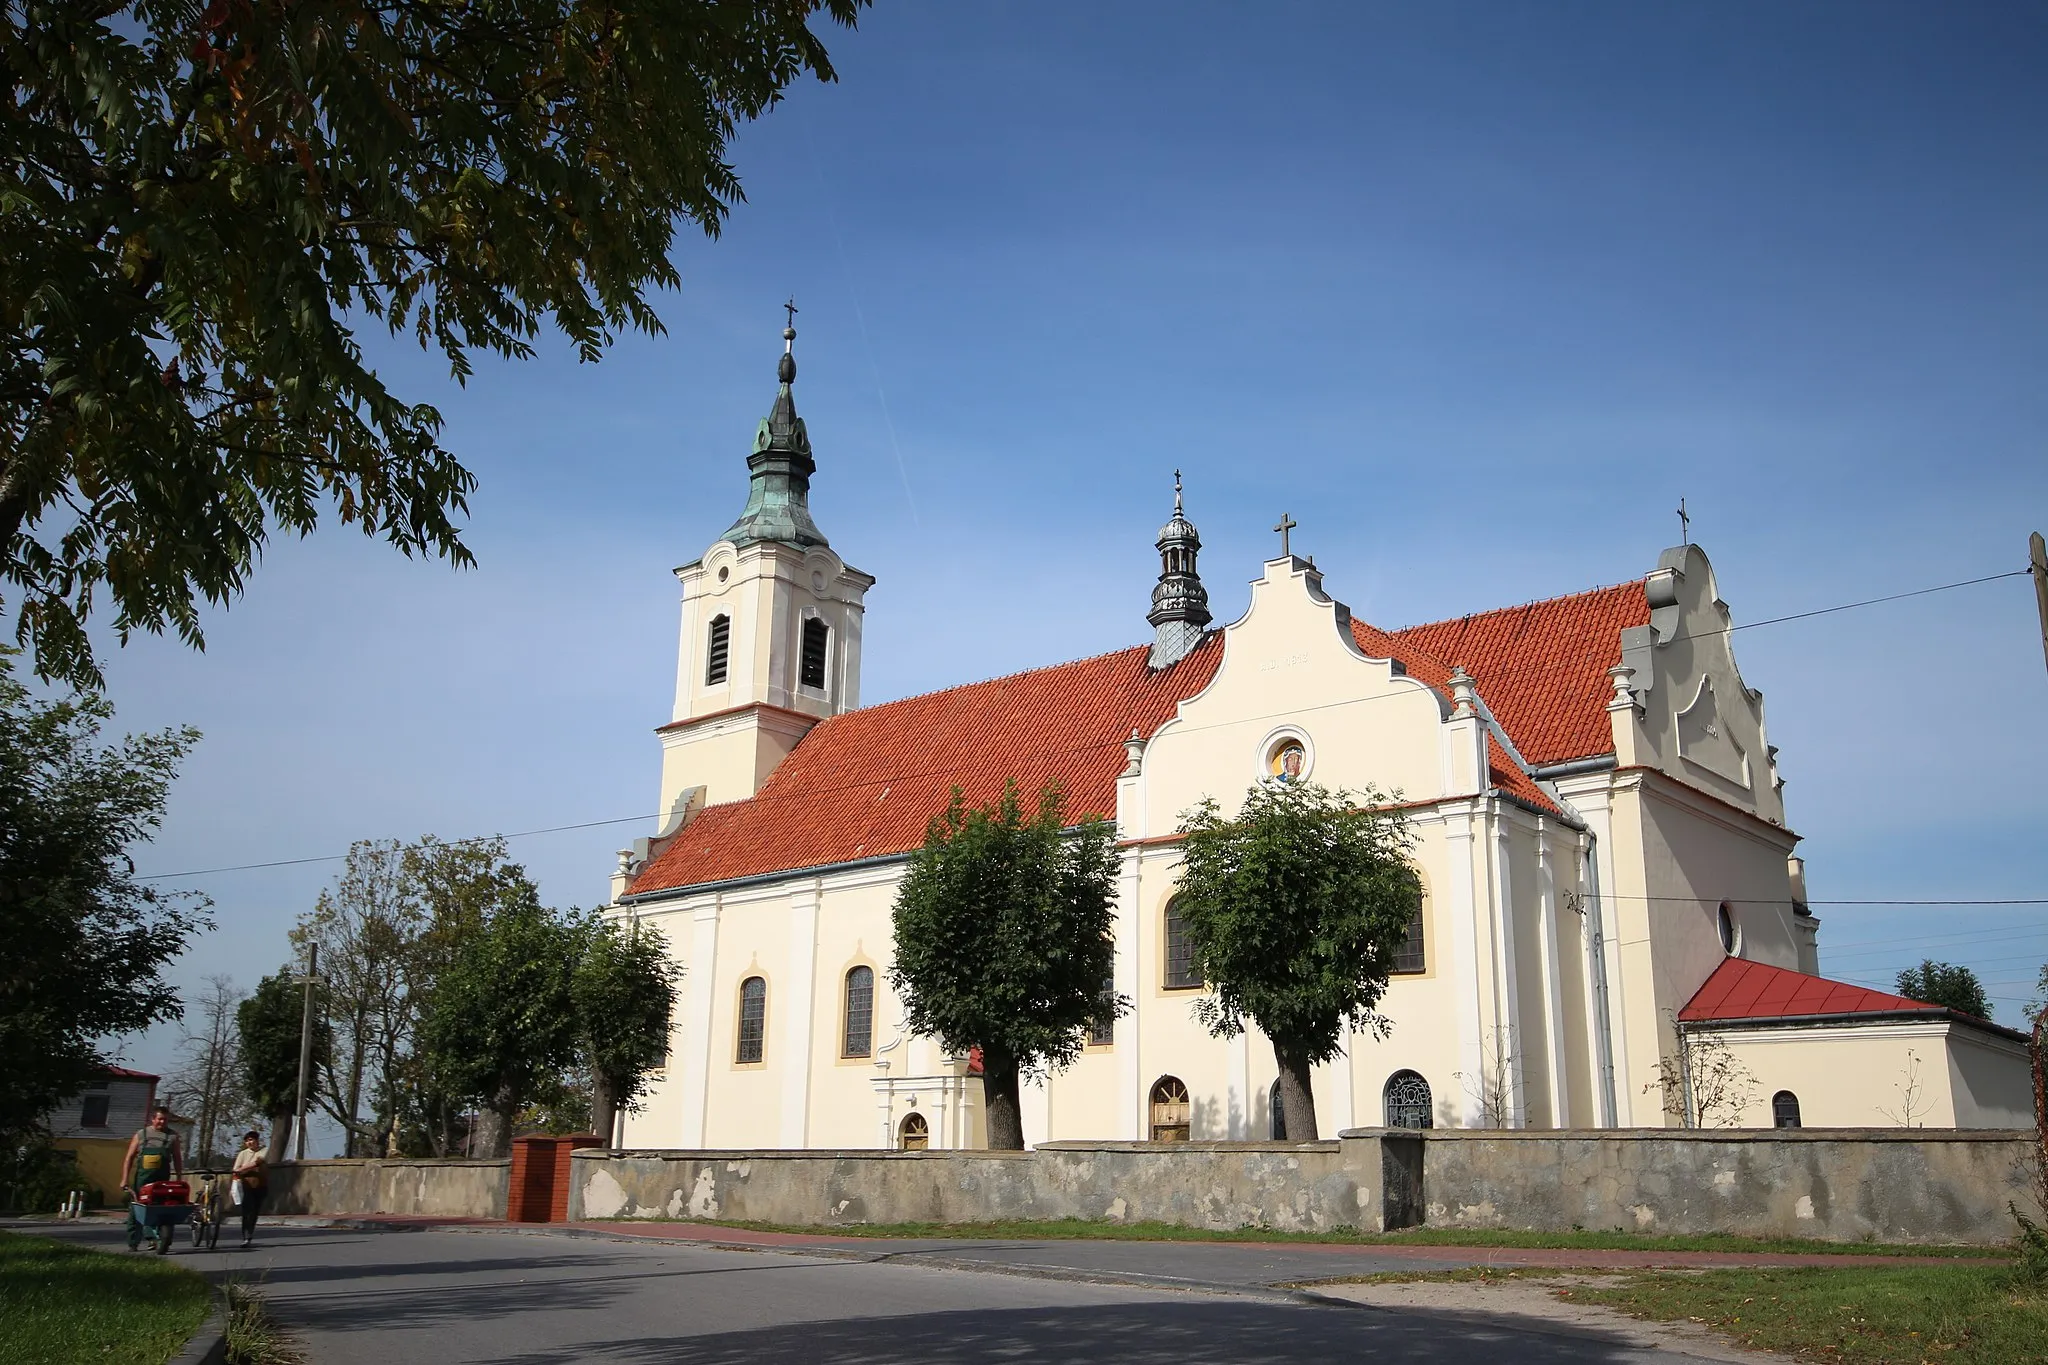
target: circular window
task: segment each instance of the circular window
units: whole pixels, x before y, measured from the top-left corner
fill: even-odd
[[[723,583],[728,580],[730,573],[729,567],[721,567],[718,571],[718,582]]]
[[[1270,734],[1261,747],[1259,763],[1261,777],[1268,780],[1293,783],[1305,780],[1313,765],[1313,751],[1304,733],[1290,729]]]
[[[1720,940],[1726,954],[1733,956],[1739,953],[1741,945],[1741,937],[1740,928],[1728,903],[1724,902],[1719,907],[1717,915],[1717,926]]]
[[[811,582],[815,593],[822,595],[826,588],[826,579],[822,571],[812,571]]]

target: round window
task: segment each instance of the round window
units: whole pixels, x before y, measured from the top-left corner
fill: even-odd
[[[1720,939],[1725,953],[1732,956],[1739,953],[1741,942],[1740,930],[1729,904],[1724,902],[1719,907],[1717,915],[1717,925]]]
[[[1305,780],[1313,763],[1313,755],[1303,734],[1291,731],[1283,731],[1269,736],[1263,748],[1260,761],[1261,774],[1268,780],[1292,783]]]

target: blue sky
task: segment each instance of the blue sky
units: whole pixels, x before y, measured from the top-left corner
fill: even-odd
[[[204,729],[146,873],[341,854],[356,837],[462,836],[651,815],[675,658],[674,565],[694,558],[740,507],[750,435],[770,402],[784,296],[800,304],[798,399],[819,457],[812,506],[836,549],[880,580],[869,597],[864,690],[870,702],[1140,642],[1173,469],[1182,468],[1219,619],[1237,615],[1281,511],[1355,612],[1389,628],[1641,576],[1675,538],[1682,495],[1739,623],[2019,568],[2028,531],[2048,523],[2048,84],[2048,12],[2037,6],[1834,4],[1291,5],[883,3],[854,34],[828,34],[841,83],[801,88],[734,148],[748,196],[718,242],[681,238],[664,339],[630,338],[594,367],[555,344],[526,365],[484,364],[463,390],[429,356],[386,342],[373,349],[402,392],[443,408],[449,443],[482,478],[470,526],[476,572],[408,562],[339,528],[273,545],[245,600],[211,619],[206,654],[144,640],[111,660],[112,695],[129,727],[191,722]],[[1747,681],[1763,690],[1816,900],[2048,896],[2048,691],[2027,582],[2008,581],[1740,634]],[[1824,971],[1880,985],[1923,954],[1974,965],[2012,1023],[2048,950],[2048,908],[1821,906]],[[180,962],[181,981],[224,972],[246,987],[286,957],[285,931],[336,869],[320,863],[177,880],[214,896],[220,928]],[[637,823],[515,840],[551,900],[591,905]],[[169,1060],[159,1035],[129,1047],[138,1064]]]

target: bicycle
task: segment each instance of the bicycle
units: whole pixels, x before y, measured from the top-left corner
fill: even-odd
[[[200,1170],[189,1173],[197,1178],[198,1184],[193,1193],[193,1212],[189,1223],[191,1243],[194,1249],[216,1249],[222,1225],[228,1216],[226,1191],[230,1179],[225,1173],[212,1170]]]

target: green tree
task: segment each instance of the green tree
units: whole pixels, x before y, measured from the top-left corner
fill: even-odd
[[[575,1063],[579,1035],[571,981],[589,927],[582,916],[556,914],[531,894],[496,908],[481,929],[462,943],[437,985],[432,1012],[425,1018],[422,1041],[457,1100],[477,1102],[484,1111],[476,1133],[475,1153],[480,1156],[507,1155],[514,1122],[526,1104],[558,1081],[559,1074]]]
[[[0,235],[0,591],[16,593],[17,632],[43,676],[98,683],[84,621],[97,600],[111,602],[116,633],[171,630],[200,646],[200,605],[237,596],[273,527],[304,536],[326,509],[405,552],[471,562],[457,526],[475,479],[440,442],[441,415],[388,390],[351,329],[367,321],[440,352],[460,382],[476,353],[525,358],[549,322],[591,361],[623,330],[661,331],[647,296],[680,281],[668,255],[679,219],[713,236],[742,192],[726,154],[731,137],[805,75],[836,79],[811,18],[852,26],[867,0],[387,0],[85,0],[21,0],[7,6],[0,46],[11,93],[0,105],[0,144],[9,150]]]
[[[157,829],[179,762],[199,737],[189,727],[130,737],[102,746],[98,735],[113,713],[104,699],[36,699],[13,677],[9,653],[0,650],[0,927],[6,937],[0,959],[0,1147],[16,1144],[38,1132],[48,1109],[81,1090],[107,1061],[98,1040],[182,1017],[181,1003],[161,974],[192,933],[207,927],[204,897],[161,892],[136,878],[130,856]]]
[[[1067,1065],[1082,1052],[1089,1022],[1128,1007],[1122,999],[1104,1000],[1103,984],[1113,973],[1116,857],[1112,825],[1088,818],[1071,831],[1063,828],[1063,793],[1054,785],[1041,791],[1036,816],[1027,817],[1013,781],[995,804],[970,811],[957,787],[945,812],[934,819],[899,888],[893,914],[895,961],[889,977],[905,1004],[909,1027],[955,1053],[981,1047],[987,1139],[992,1149],[1021,1150],[1020,1075]]]
[[[1236,1036],[1250,1020],[1271,1040],[1278,1066],[1280,1099],[1288,1134],[1296,1141],[1319,1137],[1310,1081],[1312,1066],[1338,1057],[1346,1029],[1367,1028],[1384,1037],[1389,1026],[1377,1010],[1408,925],[1421,907],[1420,881],[1409,859],[1410,841],[1401,812],[1372,788],[1358,795],[1312,784],[1272,782],[1251,787],[1238,817],[1226,821],[1213,798],[1206,798],[1182,816],[1183,864],[1176,905],[1187,927],[1194,965],[1212,992],[1196,1002],[1197,1017],[1218,1037]]]
[[[590,1129],[610,1142],[618,1110],[633,1111],[646,1088],[648,1073],[667,1059],[676,987],[683,970],[670,959],[664,937],[651,925],[604,920],[593,923],[570,985],[581,1041],[582,1063],[591,1083]]]
[[[270,1122],[269,1160],[282,1160],[288,1148],[294,1119],[303,1022],[304,1000],[299,974],[288,965],[261,980],[253,993],[239,1004],[237,1014],[243,1087],[253,1105]],[[326,1066],[332,1034],[323,1015],[315,1013],[312,1063],[315,1077]]]
[[[1972,969],[1966,966],[1924,960],[1918,966],[1902,970],[1896,977],[1896,992],[1911,999],[1946,1007],[1967,1015],[1988,1020],[1991,1016],[1991,1008],[1980,981]]]

